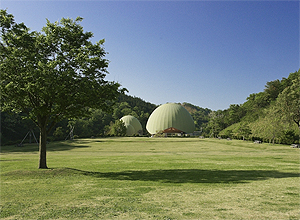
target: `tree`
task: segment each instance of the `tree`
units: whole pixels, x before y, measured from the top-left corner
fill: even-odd
[[[292,85],[285,88],[282,92],[278,97],[276,101],[277,105],[277,106],[283,117],[285,119],[290,123],[296,123],[300,132],[300,68],[297,73],[298,76],[292,81]]]
[[[108,134],[115,136],[124,136],[126,135],[126,131],[127,129],[124,122],[120,120],[116,120],[115,123],[111,122],[110,125],[109,129]]]
[[[225,128],[223,123],[224,115],[222,110],[216,110],[218,111],[213,111],[209,113],[210,121],[209,119],[208,125],[208,129],[210,129],[210,136],[217,137],[217,136],[221,130],[223,130]]]
[[[249,122],[253,122],[260,118],[262,115],[263,117],[263,110],[267,107],[269,106],[268,98],[268,94],[265,92],[259,92],[261,93],[252,94],[248,97],[246,102],[241,106],[244,110],[246,112],[245,116],[243,120],[245,120]]]
[[[282,91],[282,86],[281,81],[277,79],[278,80],[271,81],[266,83],[264,91],[267,95],[268,99],[268,102],[272,102],[272,101],[276,100],[276,99],[281,91]]]
[[[244,117],[246,113],[245,111],[240,105],[236,104],[231,104],[229,108],[230,109],[225,110],[225,118],[226,126],[229,126],[236,123],[240,122],[243,116]]]
[[[284,124],[282,122],[281,118],[281,114],[276,106],[277,105],[273,105],[266,109],[265,108],[266,115],[265,113],[265,117],[260,119],[257,123],[259,127],[258,129],[257,127],[257,131],[261,137],[268,139],[269,139],[270,144],[272,140],[273,144],[275,144],[275,139],[280,137],[283,133],[284,128]]]
[[[108,60],[104,59],[106,53],[103,47],[104,39],[93,44],[90,40],[94,35],[90,32],[84,32],[82,27],[79,23],[83,19],[79,17],[75,20],[62,18],[60,22],[51,23],[48,19],[45,27],[42,28],[42,32],[31,31],[24,23],[17,24],[14,20],[14,16],[10,14],[5,10],[0,10],[0,17],[1,36],[0,49],[1,94],[1,104],[2,110],[18,112],[23,112],[38,126],[40,131],[39,154],[39,168],[47,168],[46,157],[46,146],[47,136],[56,123],[63,119],[80,117],[89,114],[88,107],[101,109],[105,111],[110,111],[112,105],[120,93],[125,91],[120,89],[120,84],[113,82],[109,82],[104,79],[107,73]]]
[[[251,135],[252,134],[251,130],[247,124],[245,123],[240,123],[237,129],[236,130],[237,135],[242,136],[243,138],[243,142],[245,139],[245,137],[248,138],[250,134]]]

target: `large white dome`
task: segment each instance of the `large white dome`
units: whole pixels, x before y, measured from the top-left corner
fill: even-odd
[[[182,132],[187,133],[191,133],[195,130],[195,126],[194,121],[189,112],[182,106],[178,104],[174,103],[168,103],[160,106],[153,111],[148,120],[146,126],[146,128],[150,134],[155,134],[159,132],[168,133],[180,133]]]

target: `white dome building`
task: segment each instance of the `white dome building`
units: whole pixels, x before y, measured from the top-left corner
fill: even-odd
[[[155,109],[151,114],[147,122],[146,127],[147,131],[151,134],[156,134],[161,132],[164,133],[190,133],[194,132],[195,128],[194,120],[193,119],[189,112],[182,106],[178,104],[174,103],[168,103],[160,106]]]
[[[142,127],[142,126],[138,119],[133,116],[129,115],[123,117],[119,120],[123,121],[126,127],[126,135],[131,136],[138,134],[141,135],[143,134]]]

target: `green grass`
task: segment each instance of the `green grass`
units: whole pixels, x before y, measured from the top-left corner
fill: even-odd
[[[1,219],[299,219],[300,196],[299,192],[300,186],[299,167],[300,161],[299,150],[283,145],[255,144],[249,142],[191,138],[125,138],[81,139],[74,141],[57,142],[49,144],[47,157],[49,170],[38,170],[38,148],[35,144],[22,147],[6,146],[1,147],[1,156],[0,160],[1,170]]]

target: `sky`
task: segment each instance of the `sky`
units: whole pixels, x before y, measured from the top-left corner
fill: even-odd
[[[28,1],[0,0],[0,9],[7,9],[8,13],[14,15],[16,23],[24,22],[26,26],[35,31],[40,31],[48,19],[52,22],[58,21],[62,18],[75,18],[79,16],[85,18],[81,23],[85,31],[94,32],[93,42],[105,39],[104,49],[108,52],[106,57],[110,62],[106,79],[110,81],[116,81],[129,90],[127,94],[157,105],[172,102],[180,103],[187,102],[200,107],[215,110],[221,110],[229,108],[230,104],[242,104],[250,94],[263,91],[267,82],[288,77],[290,73],[297,71],[300,67],[299,60],[299,1],[175,1],[132,1],[70,0],[66,1],[52,0]]]

